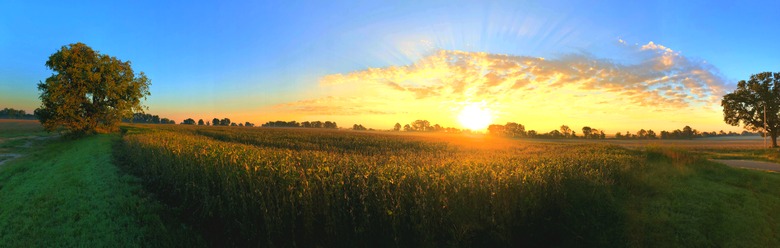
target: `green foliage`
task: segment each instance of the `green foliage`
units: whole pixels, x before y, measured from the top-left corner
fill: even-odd
[[[780,131],[780,73],[765,72],[752,75],[748,81],[742,80],[738,82],[737,89],[733,92],[725,95],[721,103],[724,115],[724,121],[729,124],[735,126],[743,124],[745,128],[752,131],[765,130],[772,137],[773,147],[777,147],[776,139]],[[767,124],[766,128],[763,123]]]
[[[167,118],[162,118],[159,116],[146,113],[134,113],[132,117],[132,119],[128,118],[123,118],[122,122],[129,123],[137,123],[158,124],[175,124],[175,121],[171,120]]]
[[[220,120],[220,125],[223,126],[230,126],[231,122],[232,121],[228,118],[222,118],[224,119]]]
[[[182,124],[189,125],[195,125],[195,123],[196,123],[194,119],[190,118],[186,119],[182,122]],[[202,121],[201,122],[202,124]]]
[[[347,247],[376,245],[409,247],[428,246],[512,246],[581,245],[600,246],[625,242],[620,188],[635,184],[626,173],[644,165],[643,158],[634,153],[617,147],[597,145],[527,144],[509,149],[488,150],[453,146],[416,137],[365,133],[347,133],[335,131],[177,127],[156,127],[148,132],[125,135],[122,159],[168,203],[191,214],[187,218],[201,227],[212,242],[243,246],[308,246]]]
[[[709,246],[778,247],[780,236],[772,230],[780,230],[780,175],[732,168],[706,161],[694,153],[667,145],[641,148],[641,152],[603,144],[542,143],[483,137],[484,143],[458,135],[401,135],[389,133],[350,132],[322,129],[242,129],[219,127],[134,125],[126,128],[120,161],[128,161],[127,167],[143,178],[147,186],[174,209],[179,209],[215,246],[348,247],[360,246],[432,247],[542,247],[557,246],[624,247],[696,247]]]
[[[35,110],[35,114],[40,120],[46,130],[53,131],[62,126],[74,133],[81,134],[115,130],[122,118],[130,118],[134,112],[142,112],[141,99],[151,94],[148,90],[150,81],[143,72],[136,76],[132,69],[129,61],[123,61],[108,55],[101,54],[82,43],[77,43],[62,47],[59,51],[50,56],[45,65],[55,73],[38,85],[42,106]]]
[[[627,246],[638,247],[778,247],[780,243],[780,235],[774,230],[780,230],[779,214],[780,210],[780,174],[732,168],[696,157],[682,150],[663,147],[647,149],[650,162],[648,168],[635,176],[635,180],[646,182],[647,187],[636,192],[643,192],[627,200],[627,215],[630,221],[627,230],[629,242]]]
[[[51,246],[74,247],[133,247],[198,246],[199,238],[180,224],[171,224],[166,217],[158,214],[167,212],[161,204],[141,194],[142,186],[139,179],[120,172],[112,162],[112,142],[117,141],[118,136],[100,135],[76,140],[50,140],[42,147],[35,146],[28,148],[34,151],[0,167],[0,243],[5,247],[42,247]]]

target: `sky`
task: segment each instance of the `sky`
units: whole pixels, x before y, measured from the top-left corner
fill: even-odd
[[[522,1],[121,1],[28,1],[0,2],[0,106],[32,111],[40,105],[36,84],[53,74],[44,65],[49,56],[65,45],[82,42],[104,54],[131,61],[136,73],[143,71],[151,80],[150,95],[144,102],[150,113],[180,121],[186,118],[210,120],[215,117],[259,124],[277,120],[331,120],[346,128],[358,123],[370,128],[389,129],[397,122],[405,124],[421,118],[445,126],[463,128],[459,115],[464,109],[477,109],[489,114],[491,123],[517,122],[544,133],[566,124],[576,130],[585,125],[612,133],[643,129],[672,130],[688,125],[701,131],[742,130],[724,123],[719,99],[734,89],[737,82],[763,71],[780,71],[780,33],[774,31],[780,22],[780,16],[766,11],[780,8],[780,1]]]

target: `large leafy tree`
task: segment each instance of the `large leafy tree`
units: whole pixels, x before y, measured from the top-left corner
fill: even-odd
[[[758,74],[752,75],[748,81],[740,80],[735,91],[724,96],[721,104],[723,107],[724,121],[730,125],[737,126],[742,123],[745,129],[753,131],[764,130],[771,138],[773,147],[777,147],[777,139],[780,129],[780,73],[763,72]]]
[[[52,131],[60,127],[64,127],[74,133],[83,134],[115,130],[123,117],[130,118],[134,112],[143,112],[143,106],[140,101],[150,95],[149,90],[150,81],[142,71],[137,76],[131,67],[130,61],[122,61],[109,55],[101,54],[83,43],[76,43],[63,47],[58,51],[50,56],[45,66],[55,72],[49,77],[38,85],[42,105],[35,112],[46,130]]]

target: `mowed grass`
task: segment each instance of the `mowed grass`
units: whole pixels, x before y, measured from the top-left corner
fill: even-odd
[[[706,157],[714,159],[732,159],[749,160],[764,161],[769,162],[780,163],[780,150],[776,149],[759,148],[757,149],[725,149],[711,148],[709,149],[704,149],[696,150],[696,152],[701,154]]]
[[[112,145],[119,139],[119,135],[97,135],[75,140],[55,138],[34,146],[23,156],[0,166],[0,247],[48,247],[52,246],[75,247],[114,247],[171,246],[198,242],[197,236],[191,236],[180,226],[175,226],[163,215],[167,210],[144,194],[138,179],[120,172],[113,162]]]
[[[532,246],[665,247],[725,246],[730,247],[779,247],[777,214],[780,210],[780,178],[778,174],[730,168],[707,160],[689,149],[662,145],[626,148],[604,143],[563,143],[500,139],[481,136],[431,135],[321,130],[167,126],[134,126],[125,128],[124,146],[119,151],[150,189],[160,195],[167,204],[186,210],[184,218],[200,229],[213,245],[308,246],[355,246],[408,247],[412,246],[501,247]]]
[[[733,168],[706,160],[704,157],[693,155],[684,150],[654,147],[648,150],[650,165],[646,171],[640,174],[638,180],[646,183],[648,187],[628,199],[627,212],[631,223],[627,225],[630,238],[629,246],[642,247],[780,247],[780,174],[753,170]]]

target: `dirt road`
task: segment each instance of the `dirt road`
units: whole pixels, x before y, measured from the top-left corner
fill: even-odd
[[[777,172],[780,172],[780,164],[776,163],[759,161],[745,160],[738,160],[716,159],[710,159],[713,161],[725,164],[729,166],[741,168],[745,168],[761,170],[765,170]]]
[[[18,145],[5,148],[0,148],[0,166],[4,165],[5,163],[18,158],[22,156],[22,153],[19,153],[19,151],[30,149],[36,141],[41,141],[53,138],[59,136],[53,135],[55,136],[26,136],[0,139],[0,145],[8,141],[21,140],[19,139],[25,140],[23,144]]]
[[[11,153],[9,154],[0,154],[0,165],[1,167],[4,163],[19,157],[21,157],[21,154],[17,154]]]

